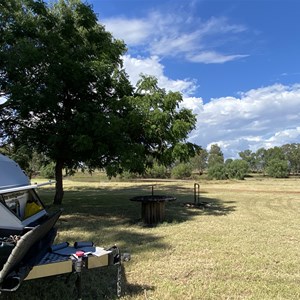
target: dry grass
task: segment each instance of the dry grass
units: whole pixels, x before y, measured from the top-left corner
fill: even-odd
[[[83,183],[71,181],[65,181],[64,213],[59,222],[59,233],[57,241],[93,240],[98,246],[109,246],[116,243],[122,250],[130,250],[133,259],[124,265],[124,300],[139,299],[186,299],[300,299],[300,242],[299,233],[300,191],[298,179],[275,180],[250,178],[244,181],[201,181],[201,201],[209,203],[208,207],[204,209],[187,208],[181,204],[194,201],[192,181],[120,182],[106,182],[92,181]],[[155,185],[154,192],[158,194],[169,194],[177,196],[177,201],[168,203],[166,209],[166,222],[155,227],[144,227],[140,222],[140,205],[128,200],[132,197],[151,193],[151,184]],[[12,296],[4,296],[10,299],[72,299],[72,286],[66,286],[63,281],[64,277],[55,277],[24,283],[20,290]],[[88,271],[84,276],[84,299],[115,299],[114,279],[116,274],[114,267]],[[42,189],[41,196],[50,203],[54,190]]]

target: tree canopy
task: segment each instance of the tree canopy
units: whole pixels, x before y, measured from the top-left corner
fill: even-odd
[[[195,156],[191,158],[191,163],[194,169],[198,171],[199,175],[203,174],[204,170],[208,167],[207,166],[208,153],[206,149],[202,149],[198,150]]]
[[[90,6],[78,0],[61,0],[51,6],[40,0],[7,0],[0,3],[0,95],[6,97],[6,102],[0,104],[0,136],[2,144],[12,143],[17,147],[24,145],[43,154],[55,162],[56,184],[56,192],[54,203],[60,204],[63,196],[62,173],[63,168],[76,168],[82,161],[91,168],[96,167],[106,168],[109,175],[113,176],[124,169],[142,172],[147,165],[147,157],[151,156],[167,164],[178,158],[182,160],[193,154],[196,146],[186,142],[187,135],[195,127],[196,119],[190,110],[178,108],[178,104],[182,99],[180,94],[175,92],[167,92],[157,86],[157,79],[143,75],[135,91],[122,67],[122,56],[126,50],[125,44],[115,38],[99,23],[95,14]]]
[[[212,144],[208,154],[208,167],[210,168],[215,165],[218,164],[223,164],[224,162],[224,156],[222,152],[220,147],[216,144]]]

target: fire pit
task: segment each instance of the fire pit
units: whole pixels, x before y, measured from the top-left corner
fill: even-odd
[[[177,199],[176,198],[172,196],[162,195],[149,195],[145,196],[137,196],[130,199],[132,201],[141,202],[142,206],[141,207],[141,216],[144,223],[150,225],[156,224],[164,221],[165,217],[165,203],[170,201],[174,201]]]

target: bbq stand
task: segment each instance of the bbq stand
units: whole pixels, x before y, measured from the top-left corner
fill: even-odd
[[[141,202],[141,216],[144,223],[148,225],[155,225],[155,224],[163,222],[165,218],[165,203],[170,201],[174,201],[177,199],[176,198],[172,196],[160,195],[155,195],[151,195],[141,196],[137,196],[130,199],[131,201],[140,202]]]

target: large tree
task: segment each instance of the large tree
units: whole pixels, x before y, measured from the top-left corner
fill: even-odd
[[[265,174],[265,169],[267,164],[266,153],[267,150],[263,148],[259,148],[255,153],[255,163],[257,172],[259,172]]]
[[[187,162],[191,156],[195,156],[195,151],[201,148],[186,141],[188,133],[195,128],[196,121],[196,117],[191,110],[184,108],[179,109],[180,102],[182,102],[182,95],[178,92],[167,91],[159,87],[156,77],[141,75],[141,79],[137,82],[137,88],[134,94],[129,100],[134,109],[134,114],[131,119],[136,122],[132,128],[134,130],[133,135],[139,145],[147,156],[151,156],[165,165],[169,165],[176,160]]]
[[[198,150],[195,156],[191,158],[191,163],[194,169],[197,170],[200,175],[202,175],[204,171],[207,167],[207,165],[208,153],[206,149],[202,149]]]
[[[29,145],[44,153],[56,162],[56,190],[55,203],[61,203],[63,195],[62,180],[62,169],[66,166],[72,168],[81,160],[91,156],[95,147],[102,148],[103,157],[107,153],[113,156],[118,140],[112,138],[120,128],[120,123],[125,117],[127,105],[124,96],[131,92],[131,87],[121,68],[121,56],[126,50],[124,44],[114,39],[102,26],[98,24],[96,16],[88,5],[83,4],[79,1],[60,1],[56,4],[48,7],[43,1],[23,0],[10,0],[1,3],[0,46],[0,82],[1,92],[8,100],[2,105],[1,116],[1,126],[5,138]]]
[[[248,149],[243,151],[242,151],[238,153],[242,160],[248,163],[249,167],[250,167],[251,171],[257,171],[256,166],[256,157],[255,153]]]
[[[212,144],[208,154],[208,168],[210,168],[215,165],[218,164],[223,164],[224,162],[224,156],[220,147],[216,144]]]
[[[289,167],[292,174],[299,174],[300,172],[300,144],[296,143],[292,143],[294,144],[288,144],[284,145],[281,147],[284,153],[285,157],[288,161],[289,163]]]
[[[122,56],[126,50],[124,43],[113,38],[97,20],[96,16],[90,6],[78,0],[62,0],[50,6],[41,0],[9,0],[0,2],[0,94],[8,100],[0,105],[0,139],[2,143],[13,143],[17,145],[25,145],[47,156],[56,163],[56,192],[54,203],[60,204],[63,197],[62,169],[66,167],[71,169],[84,162],[89,166],[107,168],[108,175],[114,175],[124,168],[135,171],[142,172],[145,166],[146,158],[150,155],[164,162],[168,163],[177,157],[184,159],[193,153],[195,146],[185,142],[187,134],[195,127],[195,117],[189,110],[178,110],[178,103],[182,100],[180,94],[165,91],[157,87],[157,83],[153,78],[144,76],[141,80],[135,93],[122,67]]]

